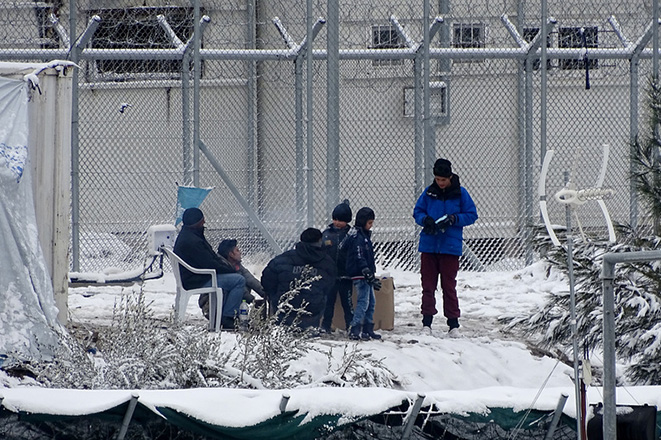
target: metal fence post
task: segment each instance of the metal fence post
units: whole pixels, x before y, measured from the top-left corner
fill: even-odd
[[[544,440],[553,440],[553,435],[560,419],[563,409],[568,398],[568,394],[562,393],[554,412],[552,420]]]
[[[327,57],[326,79],[327,83],[326,94],[327,115],[326,120],[327,127],[326,178],[326,199],[325,218],[329,217],[334,207],[340,200],[340,92],[339,35],[339,0],[327,0],[327,39],[326,43]]]
[[[417,417],[420,411],[423,402],[425,398],[425,394],[418,394],[410,413],[407,418],[406,424],[404,428],[402,436],[402,440],[408,439],[411,433]]]
[[[661,260],[661,251],[640,251],[636,252],[616,253],[608,253],[604,255],[602,265],[603,318],[604,372],[603,398],[604,402],[603,423],[603,440],[616,440],[617,436],[616,421],[616,353],[615,344],[616,340],[614,307],[615,299],[614,291],[615,265],[622,262],[639,262]]]
[[[116,440],[123,440],[127,434],[128,428],[138,401],[139,395],[134,393],[129,401],[127,410],[124,416],[121,427]]]

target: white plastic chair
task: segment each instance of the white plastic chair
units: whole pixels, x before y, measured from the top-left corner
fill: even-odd
[[[160,249],[169,257],[175,278],[176,284],[175,310],[174,312],[175,322],[183,322],[185,319],[186,309],[191,296],[207,293],[209,294],[209,330],[219,332],[222,317],[223,291],[217,284],[216,271],[213,269],[201,269],[192,267],[184,261],[170,249],[164,247]],[[181,279],[180,266],[196,274],[205,274],[211,276],[211,286],[187,290],[183,286]]]

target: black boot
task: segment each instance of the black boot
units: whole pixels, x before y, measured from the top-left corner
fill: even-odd
[[[431,327],[431,326],[433,319],[433,315],[423,315],[423,317],[422,321],[423,327]]]
[[[349,339],[354,340],[360,340],[361,337],[360,332],[361,327],[360,325],[356,325],[352,327],[350,327],[349,334]]]
[[[370,339],[374,339],[376,340],[381,339],[381,335],[376,333],[373,331],[374,327],[374,323],[365,323],[363,326],[363,331],[361,337],[361,338],[366,340]]]

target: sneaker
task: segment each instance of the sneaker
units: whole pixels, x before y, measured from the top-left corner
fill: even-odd
[[[461,338],[461,333],[458,327],[456,327],[449,330],[448,334],[450,338]]]
[[[433,336],[432,329],[430,326],[423,326],[422,330],[422,334],[426,336]]]

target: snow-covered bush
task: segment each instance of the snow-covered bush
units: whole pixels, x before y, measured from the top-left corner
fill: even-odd
[[[394,383],[394,375],[379,361],[353,347],[338,361],[334,360],[331,347],[316,343],[310,332],[300,330],[296,325],[298,316],[305,312],[305,302],[299,308],[291,306],[291,299],[316,279],[305,277],[292,285],[279,304],[279,312],[296,315],[293,326],[278,325],[275,316],[267,316],[262,308],[251,310],[251,326],[247,331],[213,333],[198,324],[175,325],[172,319],[165,325],[154,317],[141,286],[137,284],[127,291],[114,306],[112,323],[109,327],[90,330],[76,338],[73,326],[71,334],[66,336],[53,362],[47,363],[25,363],[15,370],[27,371],[43,386],[86,389],[173,389],[199,387],[223,387],[269,389],[291,388],[310,385],[373,386],[391,387]],[[318,380],[308,372],[300,361],[310,355],[327,358],[328,371]]]
[[[614,283],[616,334],[618,338],[616,350],[619,357],[630,360],[626,376],[635,384],[661,384],[661,269],[659,262],[636,263],[623,263],[616,265]],[[657,237],[638,237],[630,228],[618,226],[618,244],[609,244],[603,241],[574,239],[572,255],[576,305],[577,330],[579,349],[589,352],[602,347],[603,331],[602,262],[604,253],[661,250],[661,240]],[[549,297],[546,305],[532,315],[508,320],[509,327],[532,337],[534,343],[548,349],[559,349],[571,359],[570,295],[567,291]],[[549,239],[540,232],[536,244],[536,249],[545,256],[549,266],[568,274],[567,255],[565,247],[553,247]]]
[[[601,271],[603,255],[608,253],[661,250],[661,165],[658,154],[661,143],[657,129],[661,121],[661,85],[652,79],[648,87],[648,130],[637,138],[631,146],[632,173],[630,177],[642,204],[646,207],[654,224],[654,235],[640,236],[641,232],[626,225],[618,225],[618,244],[613,245],[593,238],[586,241],[575,237],[572,251],[578,339],[582,349],[589,352],[602,345],[603,308]],[[626,374],[635,385],[661,384],[661,291],[661,262],[621,263],[615,266],[614,290],[615,302],[616,354],[630,361]],[[522,317],[510,321],[510,328],[518,328],[541,337],[536,342],[546,347],[561,347],[567,353],[571,344],[570,311],[570,296],[568,291],[560,295],[552,295],[542,309],[528,317]],[[551,266],[568,273],[567,254],[565,247],[553,247],[546,233],[540,227],[536,232],[535,247],[548,261]],[[560,237],[562,242],[566,242],[566,237]]]

